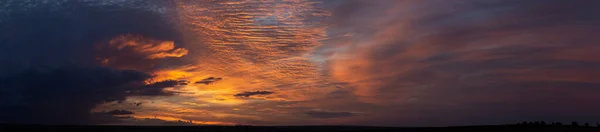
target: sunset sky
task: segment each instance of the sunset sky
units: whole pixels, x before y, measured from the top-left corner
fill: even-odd
[[[590,0],[286,0],[0,0],[0,123],[136,125],[352,125],[387,126],[436,126],[502,124],[538,120],[568,122],[574,121],[593,122],[600,120],[600,29],[600,1]]]

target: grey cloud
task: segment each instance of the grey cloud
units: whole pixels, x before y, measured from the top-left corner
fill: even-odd
[[[156,118],[148,118],[138,119],[131,116],[121,115],[114,115],[103,113],[92,113],[93,119],[94,122],[99,124],[114,125],[133,125],[138,126],[143,125],[162,126],[177,125],[175,126],[188,125],[195,125],[193,122],[180,120],[176,121],[172,121],[164,120]]]
[[[340,112],[332,111],[314,110],[308,110],[310,111],[306,111],[305,114],[311,117],[318,118],[336,118],[345,117],[356,116],[356,114],[351,112]]]
[[[169,121],[160,119],[152,118],[147,118],[143,119],[138,119],[131,121],[127,122],[123,122],[119,124],[126,124],[143,125],[174,125],[178,126],[185,125],[194,125],[193,122],[181,120],[175,121]]]
[[[117,2],[110,4],[91,6],[84,2],[80,3],[76,1],[64,2],[59,5],[37,8],[29,8],[28,10],[18,11],[23,7],[18,7],[21,1],[14,0],[11,6],[18,6],[1,10],[13,10],[0,17],[0,49],[0,61],[3,65],[0,66],[0,74],[13,71],[19,71],[29,67],[59,67],[69,65],[91,66],[98,65],[98,61],[96,60],[97,52],[96,46],[118,35],[132,33],[146,36],[161,40],[175,40],[177,45],[178,40],[177,33],[171,26],[169,21],[162,18],[161,14],[153,11],[115,6]],[[162,66],[153,61],[139,64],[142,70],[153,69]],[[31,1],[20,6],[33,5],[44,5],[42,1]],[[133,58],[130,62],[139,61]],[[125,64],[133,64],[129,62]]]
[[[115,110],[108,111],[107,114],[116,115],[129,115],[134,114],[134,112],[126,110],[115,109]]]
[[[275,92],[267,91],[254,91],[252,92],[244,92],[236,94],[233,96],[239,97],[243,97],[247,98],[252,96],[265,95],[269,95],[274,93]]]
[[[163,91],[163,89],[177,85],[177,81],[166,81],[145,85],[144,81],[151,76],[141,72],[124,70],[118,70],[100,67],[96,68],[67,67],[65,68],[41,70],[33,69],[21,73],[0,78],[0,85],[7,96],[0,97],[4,101],[0,101],[0,121],[15,123],[72,124],[91,123],[89,112],[94,106],[105,102],[118,101],[122,101],[128,96],[136,95],[151,96],[166,96],[176,94],[173,92]],[[133,114],[132,112],[123,110],[114,110],[107,113],[118,115]],[[77,106],[75,107],[63,107],[65,106]],[[136,106],[142,105],[135,103]]]
[[[117,115],[109,114],[105,112],[94,112],[90,113],[90,121],[88,122],[92,122],[98,124],[116,124],[129,120],[134,120],[135,118],[129,115]]]
[[[101,67],[96,58],[96,45],[110,39],[115,36],[128,33],[139,34],[162,40],[178,40],[176,32],[170,25],[158,12],[136,8],[129,8],[116,4],[107,4],[89,5],[89,3],[73,1],[44,6],[40,1],[29,1],[24,4],[18,4],[22,1],[12,1],[12,5],[8,5],[6,9],[2,9],[0,17],[0,66],[0,97],[0,121],[11,123],[68,124],[85,124],[94,123],[90,110],[98,104],[110,101],[121,101],[131,94],[125,91],[141,90],[140,94],[155,91],[151,95],[164,94],[155,92],[169,85],[154,85],[146,87],[144,81],[152,76],[145,73],[162,65],[148,64],[149,68],[141,68],[143,71],[123,70]],[[29,7],[23,8],[18,6],[35,6],[36,8]]]
[[[352,93],[348,92],[350,91],[340,90],[335,90],[337,91],[333,91],[329,93],[327,97],[331,99],[338,99],[348,97],[350,97]]]
[[[151,76],[144,73],[133,71],[124,71],[98,67],[99,68],[89,68],[65,67],[65,68],[41,70],[31,69],[18,74],[10,75],[0,78],[0,84],[2,90],[7,92],[11,96],[2,96],[3,104],[0,108],[0,120],[13,123],[49,123],[53,124],[72,123],[89,123],[89,112],[95,105],[107,101],[124,99],[126,95],[124,91],[128,89],[143,86],[143,81]]]
[[[207,78],[206,78],[200,81],[194,82],[197,84],[203,84],[208,85],[221,80],[224,79],[220,77],[214,78],[216,77],[209,77]]]
[[[349,48],[337,53],[357,56],[344,64],[368,62],[368,64],[347,67],[353,69],[353,75],[363,80],[356,81],[349,79],[350,85],[361,86],[354,89],[369,89],[380,102],[379,109],[374,109],[382,121],[374,118],[363,123],[403,125],[433,125],[464,125],[486,123],[511,123],[518,120],[541,119],[568,120],[587,120],[591,119],[572,115],[588,115],[595,118],[598,114],[592,111],[599,109],[591,103],[581,103],[585,108],[573,110],[563,109],[594,98],[590,96],[600,92],[592,88],[598,85],[597,78],[599,59],[589,56],[596,56],[598,37],[593,36],[600,27],[593,24],[600,22],[600,17],[592,15],[600,10],[593,7],[598,1],[575,0],[571,1],[555,0],[539,0],[523,1],[519,0],[489,1],[470,0],[458,1],[423,1],[389,1],[351,7],[339,6],[342,18],[338,19],[334,30],[354,32],[360,34],[347,39],[371,40],[369,42],[338,46],[332,48]],[[387,8],[391,5],[406,5],[405,8]],[[432,122],[426,119],[439,119],[441,116],[445,119],[438,122]],[[341,12],[345,10],[362,10],[363,12]],[[331,59],[331,64],[340,63],[335,59]],[[409,16],[397,15],[408,12]],[[398,22],[407,24],[399,26]],[[354,48],[358,44],[362,48]]]
[[[180,85],[184,85],[184,83],[179,82],[181,81],[171,80],[164,80],[166,81],[157,82],[141,87],[132,89],[130,92],[131,95],[153,96],[168,96],[173,95],[179,93],[175,91],[167,91],[163,90],[166,88],[173,87]]]

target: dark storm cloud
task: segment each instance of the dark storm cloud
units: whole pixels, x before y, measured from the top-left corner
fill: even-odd
[[[160,82],[146,86],[144,81],[152,77],[145,72],[161,66],[154,63],[138,63],[141,67],[139,71],[114,69],[100,66],[102,62],[97,60],[97,45],[107,44],[109,40],[116,36],[124,34],[138,34],[160,40],[178,40],[176,31],[172,29],[169,22],[163,20],[163,16],[152,9],[132,8],[111,3],[98,3],[92,6],[88,3],[75,1],[65,2],[58,4],[47,4],[32,2],[25,4],[19,4],[20,1],[12,1],[12,5],[7,5],[0,12],[5,13],[0,16],[0,67],[0,122],[15,123],[72,124],[85,124],[92,123],[90,111],[95,105],[110,101],[123,101],[128,95],[172,95],[161,91],[166,87],[174,86],[172,82]]]
[[[598,103],[587,101],[596,99],[600,91],[594,88],[600,84],[597,66],[600,62],[597,51],[600,47],[596,43],[600,40],[596,32],[599,28],[600,18],[596,15],[600,10],[592,6],[600,3],[596,1],[576,0],[571,1],[555,0],[532,0],[528,1],[514,0],[488,0],[434,1],[425,0],[421,1],[376,1],[365,4],[361,2],[347,2],[350,6],[339,6],[335,9],[342,13],[337,21],[335,31],[348,31],[351,37],[339,37],[346,40],[357,38],[362,41],[334,41],[335,48],[348,48],[336,53],[329,62],[331,75],[336,79],[350,84],[354,94],[359,97],[359,101],[379,104],[390,111],[381,110],[377,123],[392,125],[445,125],[450,124],[457,125],[506,123],[535,119],[574,120],[590,121],[580,115],[597,117]],[[422,119],[440,119],[444,120],[421,122]],[[338,56],[350,56],[351,59],[335,58]],[[563,109],[573,107],[579,105],[578,109]],[[349,12],[344,10],[358,10]]]
[[[31,69],[18,74],[11,75],[0,78],[0,86],[2,86],[1,90],[11,96],[3,96],[2,102],[0,106],[0,118],[3,122],[20,123],[49,123],[53,124],[70,123],[87,123],[90,110],[96,105],[112,99],[122,99],[125,95],[123,91],[143,85],[143,81],[149,77],[149,75],[134,71],[124,71],[105,68],[87,68],[67,67],[69,68],[49,69]]]
[[[310,111],[306,111],[305,114],[311,117],[318,118],[337,118],[344,117],[355,116],[356,114],[349,112],[335,112],[331,111],[313,110],[308,110]]]
[[[106,68],[87,68],[67,67],[69,68],[49,69],[40,70],[32,69],[22,73],[0,78],[0,85],[4,94],[0,103],[0,121],[16,123],[49,123],[53,124],[72,123],[88,123],[89,112],[95,105],[110,101],[123,101],[125,97],[133,95],[152,96],[159,96],[172,95],[176,93],[162,91],[165,88],[176,86],[176,81],[168,81],[145,85],[143,82],[151,76],[137,71],[117,70]],[[122,114],[126,111],[110,111],[116,114]]]
[[[176,31],[172,29],[169,22],[156,12],[148,10],[143,10],[136,8],[129,8],[107,4],[104,6],[92,6],[88,5],[84,2],[79,2],[73,1],[64,3],[58,7],[49,4],[45,6],[39,2],[37,8],[31,8],[19,7],[33,4],[34,3],[19,5],[19,1],[13,1],[14,4],[3,10],[11,11],[9,15],[0,16],[0,55],[1,70],[6,71],[10,71],[13,69],[23,69],[20,67],[31,67],[44,66],[55,67],[67,65],[95,65],[100,62],[96,59],[96,46],[100,43],[107,43],[111,39],[116,36],[124,34],[138,34],[160,40],[178,40]],[[155,63],[140,63],[146,66],[155,66]],[[21,11],[16,9],[24,9]]]
[[[244,92],[233,95],[236,97],[243,97],[247,98],[252,96],[263,95],[269,95],[274,93],[275,92],[267,91],[254,91],[250,92]]]

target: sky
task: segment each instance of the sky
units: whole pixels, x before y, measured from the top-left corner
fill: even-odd
[[[595,32],[600,30],[599,1],[585,0],[320,0],[239,0],[233,1],[175,0],[0,0],[0,123],[39,124],[160,125],[355,125],[378,126],[439,126],[504,124],[540,120],[548,122],[597,122],[600,118],[600,57],[599,35]]]

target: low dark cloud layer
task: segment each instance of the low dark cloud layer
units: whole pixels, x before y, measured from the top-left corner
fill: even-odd
[[[134,89],[132,90],[130,94],[134,95],[151,96],[167,96],[177,94],[177,92],[173,91],[165,91],[164,88],[173,87],[174,87],[182,84],[178,81],[174,80],[167,80],[150,84],[149,84],[140,88]]]
[[[314,110],[308,110],[310,111],[306,111],[305,114],[311,117],[318,118],[337,118],[344,117],[355,116],[356,114],[349,112],[338,112],[332,111]]]
[[[1,90],[4,95],[0,106],[1,120],[5,122],[22,123],[48,123],[52,124],[71,123],[87,123],[90,110],[96,105],[106,101],[119,100],[123,100],[126,95],[124,91],[138,87],[143,84],[144,80],[151,76],[140,72],[132,71],[124,71],[106,68],[88,68],[66,67],[68,68],[50,69],[30,69],[18,74],[10,75],[0,78],[0,82]]]
[[[174,121],[170,121],[158,119],[152,118],[146,118],[144,119],[138,119],[126,121],[123,121],[119,124],[125,124],[142,125],[161,125],[159,126],[168,125],[178,126],[191,125],[196,125],[192,122],[180,120]]]
[[[267,91],[254,91],[250,92],[244,92],[233,95],[236,97],[241,97],[248,98],[252,96],[268,95],[272,94],[275,92]]]
[[[210,78],[206,78],[196,82],[194,83],[199,84],[203,84],[208,85],[221,80],[224,79],[220,77],[214,78],[216,77],[208,77]]]
[[[134,112],[126,110],[115,109],[115,110],[108,111],[107,114],[116,115],[129,115],[134,114]]]
[[[189,125],[195,125],[194,122],[180,120],[174,121],[165,120],[154,118],[142,118],[140,119],[125,115],[116,115],[104,113],[92,113],[93,121],[95,124],[110,125],[137,125],[135,126],[144,125],[153,126],[160,125],[158,126],[172,125],[176,126]]]
[[[92,68],[66,67],[57,69],[30,69],[18,74],[10,75],[0,78],[0,82],[2,97],[0,104],[0,121],[17,123],[74,124],[89,123],[90,110],[96,105],[106,102],[117,101],[122,101],[128,96],[136,95],[141,96],[166,96],[176,94],[172,92],[167,92],[162,89],[177,85],[177,81],[164,81],[146,85],[144,81],[151,77],[150,75],[140,72],[129,70],[119,70],[100,67]],[[120,110],[118,111],[112,111],[116,116],[128,112]]]

